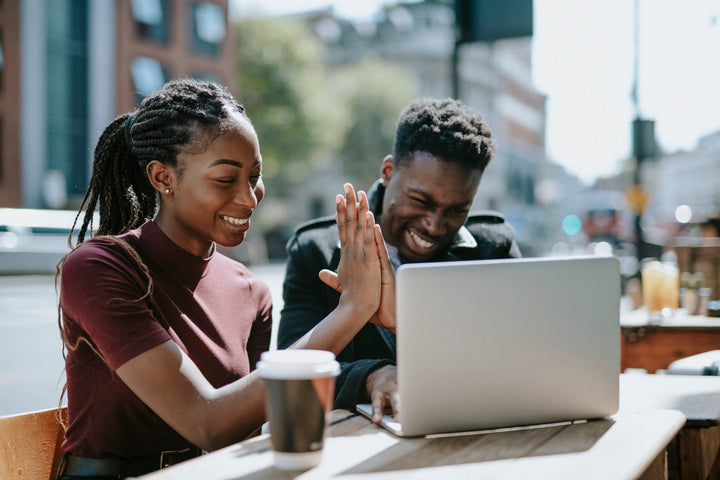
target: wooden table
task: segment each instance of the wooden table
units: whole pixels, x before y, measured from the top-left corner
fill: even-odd
[[[613,417],[586,422],[527,429],[498,431],[451,436],[402,439],[394,436],[359,415],[343,410],[332,411],[322,464],[304,472],[286,472],[273,467],[268,435],[263,435],[172,467],[141,477],[150,480],[178,480],[182,479],[227,480],[295,479],[304,480],[333,478],[352,479],[440,479],[461,478],[502,480],[507,479],[549,478],[556,479],[667,479],[666,448],[685,423],[685,418],[678,410],[648,409],[633,410],[628,408]]]
[[[621,327],[621,372],[628,368],[637,368],[644,369],[651,373],[667,368],[673,361],[707,351],[720,349],[720,318],[687,315],[683,309],[678,309],[672,318],[664,321],[659,325],[648,325],[646,309],[639,309],[628,312],[623,312],[620,317]]]
[[[720,388],[720,376],[699,376],[638,374],[625,374],[620,376],[620,412],[631,411],[644,408],[676,409],[683,413],[687,419],[684,427],[670,445],[668,449],[668,459],[669,477],[675,479],[720,479]]]

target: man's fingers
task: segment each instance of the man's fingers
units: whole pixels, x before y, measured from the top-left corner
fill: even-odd
[[[400,399],[399,394],[396,392],[391,395],[390,402],[392,409],[393,417],[397,422],[398,418],[399,420],[398,413],[400,409]]]
[[[373,392],[372,399],[372,423],[380,423],[384,415],[384,395],[381,393]]]
[[[385,244],[380,225],[375,224],[373,229],[374,237],[381,264],[381,267],[384,272],[388,272],[392,273],[392,267],[391,263],[389,259],[389,255],[386,244]]]

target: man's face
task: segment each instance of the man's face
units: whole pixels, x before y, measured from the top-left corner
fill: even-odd
[[[398,167],[392,157],[386,157],[381,168],[382,179],[386,189],[379,221],[385,240],[397,248],[402,259],[407,262],[419,262],[431,260],[437,253],[447,248],[465,221],[477,190],[482,173],[477,169],[472,169],[455,162],[447,162],[426,152],[416,152],[405,166]]]

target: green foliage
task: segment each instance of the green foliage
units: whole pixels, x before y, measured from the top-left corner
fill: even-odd
[[[342,166],[342,171],[353,184],[366,188],[379,177],[380,167],[383,158],[392,152],[397,119],[401,111],[415,96],[415,88],[408,76],[403,70],[377,58],[368,58],[359,63],[344,67],[336,72],[334,79],[335,85],[341,86],[345,92],[344,98],[351,120],[337,156]]]
[[[376,58],[365,60],[328,71],[323,59],[323,45],[302,20],[285,18],[247,17],[238,20],[234,25],[238,66],[238,98],[245,106],[258,134],[263,160],[264,181],[275,197],[291,194],[293,186],[301,182],[308,174],[332,161],[339,161],[343,177],[340,182],[350,181],[365,188],[378,178],[381,161],[392,149],[396,121],[400,112],[414,97],[415,90],[408,77],[401,69]]]
[[[277,186],[302,179],[311,166],[328,162],[344,131],[343,114],[335,109],[326,84],[322,59],[322,43],[308,32],[304,24],[298,21],[256,17],[246,17],[234,24],[239,73],[236,89],[237,97],[245,106],[258,134],[263,158],[263,172],[265,184]],[[274,195],[283,195],[284,188],[273,188]]]

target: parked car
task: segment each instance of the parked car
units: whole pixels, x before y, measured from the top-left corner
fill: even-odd
[[[68,239],[77,211],[67,210],[26,209],[24,208],[0,208],[0,275],[41,274],[48,274],[55,273],[55,268],[60,259],[70,250]]]

